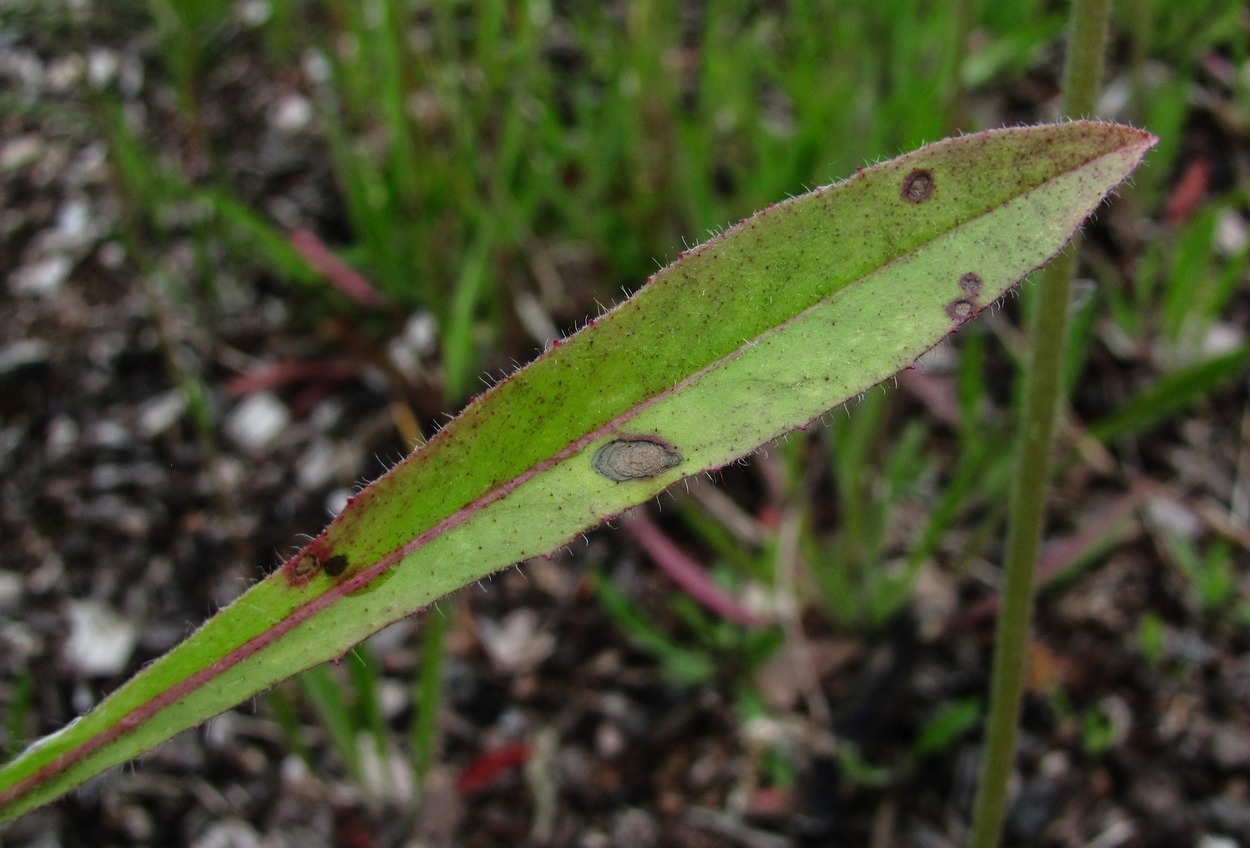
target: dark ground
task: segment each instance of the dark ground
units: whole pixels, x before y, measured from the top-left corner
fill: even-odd
[[[373,798],[345,775],[312,713],[300,712],[315,768],[288,751],[265,698],[187,734],[7,828],[0,841],[13,846],[140,845],[246,846],[535,845],[604,846],[959,845],[969,814],[979,747],[972,731],[929,758],[916,757],[911,742],[928,719],[957,700],[984,695],[993,622],[968,616],[988,590],[932,570],[901,621],[870,639],[834,631],[817,615],[804,619],[807,647],[832,712],[832,736],[812,722],[783,650],[755,676],[772,704],[771,719],[744,720],[731,667],[721,680],[686,688],[667,681],[653,656],[632,646],[596,601],[587,573],[602,566],[624,591],[680,631],[665,609],[673,587],[618,533],[599,531],[577,550],[510,570],[441,604],[450,621],[443,759],[433,770],[424,804]],[[328,505],[403,449],[390,420],[388,388],[315,314],[316,308],[278,282],[224,280],[209,312],[202,294],[154,285],[181,356],[206,383],[221,456],[211,462],[167,364],[140,265],[119,235],[123,212],[72,50],[11,30],[0,34],[0,87],[9,106],[0,123],[0,540],[0,701],[7,749],[63,726],[241,591],[326,520]],[[1250,637],[1246,624],[1205,612],[1159,546],[1157,528],[1229,542],[1240,597],[1247,595],[1246,466],[1250,411],[1245,380],[1153,434],[1129,465],[1164,485],[1130,512],[1111,549],[1041,597],[1009,835],[1012,844],[1067,846],[1250,846]],[[313,138],[292,143],[280,164],[265,159],[265,109],[281,83],[256,77],[230,92],[262,138],[234,148],[261,210],[270,191],[332,210],[335,195]],[[420,623],[409,620],[373,642],[393,749],[406,752]],[[1067,472],[1054,498],[1054,526],[1074,528],[1122,502],[1079,468]],[[229,380],[265,364],[331,359],[349,365],[299,377],[269,391],[229,392]],[[139,34],[109,47],[123,93],[151,45]],[[526,763],[471,786],[483,753],[524,744]],[[188,238],[159,249],[159,267],[174,275],[203,261]],[[1192,128],[1214,156],[1245,166],[1244,140]],[[158,126],[165,103],[157,80],[131,92]],[[1161,623],[1160,653],[1147,660],[1138,633],[1148,612]],[[857,775],[829,749],[848,746],[885,773]],[[730,469],[723,484],[733,494],[760,486],[755,470]],[[773,749],[789,752],[797,777],[791,786],[775,783]],[[1245,334],[1248,300],[1243,296],[1228,324]],[[187,155],[170,136],[165,154]],[[233,504],[223,511],[214,486]]]

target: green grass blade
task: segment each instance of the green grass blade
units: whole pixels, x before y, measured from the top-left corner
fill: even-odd
[[[668,679],[677,685],[692,686],[708,681],[715,676],[716,668],[710,656],[704,653],[688,649],[673,641],[647,614],[631,601],[610,580],[596,575],[593,584],[600,603],[616,624],[634,645],[656,657]]]
[[[588,528],[650,498],[683,477],[721,467],[888,378],[999,298],[1023,276],[1055,254],[1103,197],[1132,171],[1155,139],[1145,132],[1110,124],[1082,122],[990,132],[948,140],[859,172],[843,182],[770,207],[690,252],[655,275],[640,293],[476,399],[436,437],[351,501],[330,526],[301,552],[80,720],[29,748],[0,771],[0,819],[11,818],[298,672],[340,655],[370,634],[487,574],[566,544]]]
[[[359,747],[357,741],[358,729],[357,724],[344,698],[344,688],[326,666],[311,669],[299,677],[298,681],[302,694],[312,707],[329,736],[334,749],[340,757],[349,776],[359,785],[364,781]]]
[[[1090,435],[1101,441],[1108,441],[1128,433],[1146,429],[1191,406],[1221,386],[1243,374],[1250,365],[1250,343],[1228,353],[1213,357],[1175,371],[1133,397],[1118,410],[1088,427]]]
[[[417,715],[413,724],[412,741],[414,774],[418,788],[422,787],[430,769],[436,761],[438,750],[439,711],[442,706],[444,695],[443,677],[446,655],[446,635],[449,628],[447,614],[436,610],[426,615],[422,623],[422,650],[420,671],[416,686]]]

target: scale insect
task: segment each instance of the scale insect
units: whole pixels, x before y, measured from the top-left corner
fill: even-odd
[[[592,460],[592,468],[601,475],[617,483],[653,477],[680,464],[684,460],[679,453],[656,441],[639,438],[635,439],[620,439],[609,442],[598,449]]]

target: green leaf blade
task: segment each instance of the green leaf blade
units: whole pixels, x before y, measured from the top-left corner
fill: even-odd
[[[660,270],[638,294],[480,397],[431,441],[354,499],[308,547],[81,720],[28,749],[0,770],[0,821],[11,818],[306,668],[340,655],[367,636],[464,585],[520,560],[548,553],[610,517],[654,496],[681,478],[725,465],[883,381],[998,299],[1023,276],[1058,252],[1105,195],[1129,174],[1156,139],[1144,132],[1112,124],[1077,123],[989,132],[940,142],[758,213]],[[623,442],[621,473],[605,476],[599,451]]]

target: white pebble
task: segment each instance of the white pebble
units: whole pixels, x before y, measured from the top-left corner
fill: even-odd
[[[234,408],[225,422],[225,432],[240,447],[250,452],[258,452],[270,446],[286,428],[289,422],[289,413],[284,403],[272,393],[259,392],[249,396]]]

